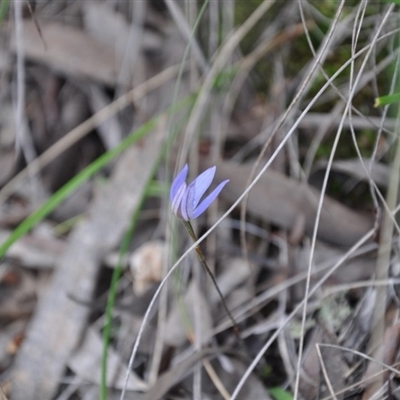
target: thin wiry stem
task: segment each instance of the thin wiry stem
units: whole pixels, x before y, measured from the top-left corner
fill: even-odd
[[[285,112],[280,119],[273,131],[264,144],[253,166],[247,181],[247,187],[256,175],[256,171],[262,160],[267,150],[270,146],[275,137],[295,108],[300,102],[311,87],[313,77],[315,77],[315,73],[326,58],[330,47],[332,44],[336,27],[339,21],[339,17],[344,6],[345,1],[341,0],[339,7],[332,25],[328,33],[326,38],[322,44],[318,55],[314,61],[310,66],[298,91]],[[241,206],[240,213],[241,225],[240,236],[240,240],[243,257],[247,260],[247,242],[245,232],[245,221],[248,198],[246,195]],[[282,139],[285,140],[286,136]]]
[[[321,216],[323,203],[327,187],[334,156],[336,152],[343,127],[344,120],[350,109],[352,100],[354,96],[355,89],[358,85],[361,79],[362,73],[366,67],[367,61],[372,51],[373,47],[372,45],[368,50],[362,63],[359,72],[349,93],[349,97],[339,126],[331,149],[331,153],[328,162],[322,186],[315,219],[315,223],[311,241],[310,253],[308,267],[308,275],[306,280],[306,284],[304,296],[304,302],[302,314],[301,331],[298,354],[297,369],[294,391],[294,400],[298,399],[299,392],[301,369],[304,341],[304,336],[307,313],[307,304],[310,297],[311,289],[311,272],[313,267],[314,259],[318,228]],[[378,38],[386,20],[387,20],[393,7],[390,7],[383,19],[372,40],[372,44],[376,44]],[[341,15],[340,14],[344,5],[344,0],[338,8],[337,15]]]
[[[210,277],[216,289],[221,300],[221,302],[228,316],[232,323],[234,332],[236,336],[240,339],[240,330],[224,299],[223,295],[218,285],[214,275],[208,266],[206,259],[200,245],[196,245],[195,249],[199,260],[202,265]],[[185,227],[193,241],[196,243],[198,239],[196,235],[190,222],[188,221],[183,221]]]
[[[204,240],[226,219],[258,182],[277,156],[310,109],[336,78],[349,64],[352,60],[348,60],[335,72],[311,100],[292,126],[275,150],[269,159],[257,174],[251,183],[228,209],[194,244],[187,249],[171,268],[161,282],[153,296],[143,318],[134,346],[132,350],[124,380],[124,385],[120,400],[124,398],[129,377],[129,373],[132,367],[143,335],[144,329],[148,322],[150,314],[161,291],[172,274],[180,264],[197,245]],[[265,352],[276,338],[281,331],[281,328],[271,338],[266,345],[262,348],[241,379],[232,395],[231,400],[235,400],[242,387],[255,367],[262,357]],[[376,233],[376,229],[372,229],[338,261],[330,272],[310,291],[311,296],[326,280],[347,258]],[[352,59],[359,57],[371,48],[372,44],[368,44],[354,55]],[[379,38],[373,44],[376,44],[400,30],[397,29],[383,35]],[[301,308],[303,305],[302,301],[292,314],[288,318],[286,324]]]

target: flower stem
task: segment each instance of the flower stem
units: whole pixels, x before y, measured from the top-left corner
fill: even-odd
[[[221,302],[228,316],[231,321],[235,335],[240,339],[240,330],[224,299],[223,295],[218,285],[214,275],[208,266],[205,256],[199,245],[198,244],[195,248],[198,258],[200,262],[210,277],[216,289],[221,300]],[[193,241],[196,242],[198,239],[196,235],[190,222],[184,220],[183,222],[185,227]]]

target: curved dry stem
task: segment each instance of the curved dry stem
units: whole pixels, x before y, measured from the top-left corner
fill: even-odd
[[[301,328],[298,357],[297,370],[294,394],[294,400],[298,398],[299,391],[300,375],[304,341],[304,335],[307,313],[307,305],[310,292],[311,274],[314,258],[317,235],[318,228],[321,215],[323,202],[327,187],[330,173],[332,166],[334,157],[341,135],[345,117],[351,107],[351,102],[353,98],[355,90],[359,82],[373,48],[375,46],[380,33],[394,6],[394,4],[387,12],[375,34],[370,47],[366,54],[352,88],[349,94],[349,98],[344,111],[331,151],[325,174],[315,220],[315,225],[312,237],[309,261],[308,270],[308,276],[306,282]]]
[[[372,162],[376,155],[379,139],[383,130],[383,126],[389,106],[385,107],[378,130],[375,147],[371,159],[370,166],[366,165],[360,151],[352,124],[352,110],[362,117],[362,113],[351,104],[349,111],[349,124],[355,149],[360,160],[362,166],[368,178],[371,189],[371,194],[376,210],[379,211],[380,209],[377,199],[377,195],[381,201],[387,213],[391,213],[388,207],[384,197],[373,179],[371,175]],[[359,81],[357,85],[350,85],[349,92],[353,89],[353,96],[370,80],[374,79],[377,73],[381,72],[392,62],[396,52],[392,53],[383,60],[370,72],[368,77],[363,77],[363,86]],[[324,123],[319,130],[310,147],[310,151],[307,155],[305,165],[306,175],[308,175],[314,155],[321,141],[326,126]],[[353,76],[354,62],[356,58],[355,52],[356,44],[355,36],[357,39],[361,28],[362,19],[360,19],[360,27],[356,33],[355,28],[356,24],[354,24],[353,35],[352,56],[350,65],[351,69],[350,76],[350,81],[353,81]],[[331,120],[341,114],[341,108],[345,106],[339,102],[331,114]],[[346,103],[350,100],[333,84],[331,86],[342,100]],[[305,30],[310,49],[316,58],[316,53],[308,30]],[[400,233],[398,224],[393,215],[392,220],[397,231]],[[323,67],[321,67],[321,71],[327,81],[329,78]],[[361,7],[367,2],[363,1],[359,8],[364,15],[365,8]],[[396,83],[396,80],[393,76],[391,88],[392,92]],[[305,22],[301,4],[300,5],[301,16],[304,24]],[[399,51],[397,51],[397,60],[399,60]],[[356,20],[357,22],[359,12],[356,13]],[[377,215],[376,221],[380,220],[379,215]],[[399,68],[396,63],[396,70]],[[375,47],[371,47],[373,52]]]
[[[131,367],[136,356],[139,344],[143,334],[144,328],[148,321],[150,313],[160,292],[166,281],[190,252],[211,234],[224,219],[228,217],[232,212],[241,202],[257,183],[282,149],[301,121],[321,95],[336,77],[348,66],[350,61],[348,61],[329,79],[311,101],[295,122],[283,139],[270,158],[261,169],[247,188],[223,215],[210,227],[208,231],[204,234],[191,246],[187,250],[176,262],[160,284],[151,301],[143,319],[131,356],[128,369],[128,374]],[[340,265],[355,251],[368,240],[373,237],[376,230],[372,229],[351,248],[335,265],[335,270],[337,269],[336,265]],[[263,353],[257,357],[251,365],[238,386],[239,391],[255,366],[274,339],[265,346],[265,350],[259,353]],[[372,46],[370,45],[356,53],[356,57],[363,54]],[[302,303],[296,308],[296,312],[301,309]],[[310,291],[310,295],[314,294],[314,289]],[[332,274],[330,273],[321,284]],[[380,38],[382,39],[388,35],[385,35]],[[127,380],[130,375],[127,375]]]
[[[281,150],[294,131],[297,127],[301,120],[333,80],[341,73],[343,69],[347,67],[347,63],[340,68],[320,90],[303,112],[283,139],[271,157],[247,188],[242,194],[211,228],[192,245],[177,261],[161,282],[150,303],[143,319],[142,324],[129,361],[128,370],[126,377],[126,383],[129,377],[129,372],[132,367],[138,348],[140,342],[143,334],[144,328],[147,323],[150,313],[159,295],[162,288],[173,272],[190,252],[215,230],[218,225],[234,210],[257,183],[261,177],[269,167],[277,155]],[[361,54],[366,50],[364,49],[359,52]],[[124,398],[121,394],[121,400]],[[126,384],[125,385],[125,391],[126,389]]]
[[[293,110],[296,104],[300,102],[301,99],[310,87],[310,84],[315,72],[322,62],[322,61],[326,56],[337,25],[345,2],[345,0],[341,0],[340,4],[330,29],[318,55],[311,67],[297,93],[271,134],[265,143],[253,166],[247,182],[248,185],[253,178],[256,170],[275,136]],[[247,259],[245,230],[244,227],[248,196],[246,196],[241,206],[240,217],[242,226],[240,232],[240,237],[242,252]]]

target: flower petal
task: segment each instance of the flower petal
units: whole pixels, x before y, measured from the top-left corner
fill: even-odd
[[[199,217],[213,202],[227,183],[229,182],[229,179],[220,183],[204,200],[200,203],[198,207],[189,214],[189,218],[192,219]]]
[[[215,166],[206,170],[197,177],[188,187],[193,187],[193,198],[191,199],[192,203],[192,211],[196,208],[205,192],[210,186],[213,180],[215,175],[216,168]]]
[[[188,164],[185,164],[185,165],[174,180],[171,186],[170,193],[170,200],[172,203],[182,185],[185,181],[187,177],[188,171]]]
[[[179,188],[172,201],[172,206],[171,206],[173,214],[179,217],[180,216],[179,212],[180,206],[181,208],[182,201],[185,195],[187,186],[185,182],[179,187]]]
[[[193,211],[193,208],[192,203],[193,205],[194,187],[190,185],[189,185],[185,191],[184,195],[181,202],[180,213],[180,217],[186,221],[188,221]]]

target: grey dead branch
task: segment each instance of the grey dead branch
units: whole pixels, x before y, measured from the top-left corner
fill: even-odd
[[[259,181],[251,191],[248,200],[248,212],[264,220],[275,224],[285,229],[292,230],[301,215],[305,217],[305,233],[311,235],[314,228],[317,208],[320,195],[319,191],[305,184],[292,180],[284,175],[269,169],[263,175]],[[318,238],[334,245],[346,247],[350,247],[373,227],[373,220],[369,217],[358,214],[325,195],[318,231]],[[221,161],[217,165],[216,179],[220,181],[224,179],[231,179],[230,183],[222,193],[222,197],[232,204],[245,190],[252,166],[225,161]]]
[[[333,162],[331,171],[341,173],[348,177],[350,181],[354,183],[363,182],[368,182],[372,180],[377,186],[383,187],[387,187],[389,180],[390,169],[387,165],[368,159],[358,160],[360,159],[351,159],[347,160],[338,160]],[[317,162],[313,171],[313,175],[319,172],[325,172],[327,164],[326,162]]]
[[[23,45],[27,57],[40,63],[48,65],[55,71],[64,75],[70,75],[80,77],[87,77],[108,85],[112,86],[118,83],[118,66],[112,49],[93,39],[80,29],[76,29],[60,23],[40,21],[41,30],[43,35],[44,44],[33,21],[24,21],[24,32]],[[8,30],[10,37],[10,44],[11,48],[15,53],[16,47],[15,26],[9,23]]]
[[[98,195],[91,206],[86,219],[71,234],[69,244],[64,254],[58,261],[51,284],[40,300],[25,341],[16,359],[13,375],[12,398],[16,400],[21,399],[43,400],[52,398],[57,388],[71,353],[80,343],[90,310],[88,306],[91,301],[102,258],[113,248],[118,245],[129,224],[133,212],[138,206],[144,189],[163,144],[164,132],[160,129],[153,132],[139,146],[130,148],[119,160],[110,181]],[[42,368],[36,367],[42,364]]]

